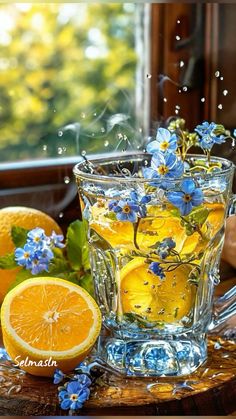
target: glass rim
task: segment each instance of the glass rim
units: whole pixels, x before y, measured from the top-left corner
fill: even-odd
[[[103,182],[128,183],[126,182],[139,183],[149,183],[152,181],[161,182],[164,180],[158,177],[151,179],[143,178],[145,177],[119,176],[113,175],[111,176],[100,174],[84,172],[84,171],[80,169],[85,167],[89,164],[92,163],[95,167],[102,164],[103,166],[110,163],[115,159],[121,162],[125,162],[134,160],[138,161],[139,159],[140,161],[152,155],[145,152],[137,152],[122,152],[122,154],[112,153],[99,154],[99,157],[96,155],[86,158],[86,160],[81,157],[82,160],[76,164],[73,168],[73,172],[76,178],[83,180],[88,180],[98,182],[98,181]],[[220,157],[216,156],[211,156],[211,161],[224,163],[226,167],[219,172],[205,173],[194,173],[190,176],[183,176],[176,178],[167,178],[168,182],[175,182],[180,181],[186,178],[198,179],[204,177],[204,181],[205,180],[212,178],[220,177],[226,175],[235,170],[235,165],[232,161],[225,158]],[[186,159],[197,159],[199,158],[205,161],[207,160],[207,156],[203,154],[187,154]]]

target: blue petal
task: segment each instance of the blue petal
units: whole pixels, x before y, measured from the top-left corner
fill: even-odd
[[[63,399],[61,403],[61,408],[64,410],[68,410],[70,408],[71,404],[71,400],[69,399]]]
[[[151,142],[147,145],[146,149],[148,153],[152,154],[159,151],[159,143],[157,141],[153,141]]]
[[[83,403],[87,400],[88,400],[90,394],[90,390],[87,388],[86,388],[80,393],[82,394],[79,394],[78,400],[82,403]]]
[[[122,211],[122,207],[117,204],[117,205],[113,207],[113,211],[116,213],[118,213]]]
[[[82,405],[78,400],[73,402],[72,401],[70,408],[72,410],[77,410],[81,408],[82,406]]]
[[[64,399],[65,397],[68,398],[69,396],[67,390],[61,390],[58,394],[61,399]]]
[[[169,142],[170,138],[171,138],[171,134],[168,129],[163,128],[159,128],[157,131],[157,133],[156,138],[157,142],[161,142],[166,141],[164,142]]]
[[[160,153],[155,153],[152,158],[151,161],[151,168],[155,170],[156,169],[161,165],[166,165],[166,162],[165,157],[162,153],[158,152]]]
[[[137,216],[135,212],[133,211],[132,211],[128,214],[127,218],[131,223],[132,221],[132,223],[137,221]]]
[[[144,168],[143,170],[143,174],[144,178],[149,179],[150,179],[156,176],[157,178],[157,173],[154,169],[153,171],[153,168]]]
[[[166,164],[166,166],[170,169],[176,164],[177,158],[175,154],[171,153],[167,153],[166,156],[166,160],[165,158]]]
[[[145,204],[150,202],[151,200],[151,195],[144,195],[141,200],[141,202],[140,200],[141,204]]]
[[[182,182],[181,187],[182,191],[186,194],[190,194],[191,195],[193,191],[194,191],[196,187],[194,181],[191,179],[186,179]]]
[[[116,215],[116,218],[120,221],[128,221],[128,215],[125,213],[121,211],[122,212],[118,212]]]
[[[136,201],[138,201],[138,193],[136,191],[132,191],[131,190],[130,195],[131,200]]]
[[[68,393],[72,394],[76,393],[75,394],[79,392],[81,389],[82,388],[80,383],[77,381],[70,381],[67,387],[67,389]]]
[[[184,193],[182,192],[178,192],[172,191],[174,192],[170,192],[167,194],[167,198],[174,206],[181,207],[184,201],[183,202]]]
[[[195,190],[192,195],[192,203],[194,206],[198,206],[203,202],[203,198],[204,198],[202,190],[199,188],[195,189]]]
[[[192,202],[183,202],[182,206],[180,206],[180,209],[179,207],[181,215],[185,216],[189,214],[191,211],[193,207]]]

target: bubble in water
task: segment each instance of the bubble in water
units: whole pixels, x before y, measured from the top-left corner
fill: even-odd
[[[220,71],[216,71],[215,73],[215,77],[218,77],[216,78],[220,77]]]
[[[81,118],[83,118],[83,120],[86,116],[84,112],[81,113]]]
[[[47,151],[47,145],[43,145],[43,151]]]
[[[64,214],[63,212],[60,212],[58,216],[59,218],[63,218]]]
[[[181,38],[179,35],[176,35],[175,37],[178,42]]]
[[[221,104],[219,104],[218,107],[218,109],[222,110],[223,109],[223,105]]]
[[[102,133],[106,133],[104,132],[106,131],[104,127],[102,127],[101,130]]]
[[[148,73],[147,73],[146,77],[149,79],[153,78],[152,77],[152,75]]]
[[[218,350],[222,347],[219,342],[216,342],[214,346],[214,349]]]
[[[228,90],[226,89],[224,90],[223,91],[223,95],[226,96],[228,95]]]
[[[58,147],[57,151],[59,155],[61,155],[63,151],[62,147]]]
[[[205,103],[203,102],[205,102],[205,98],[203,96],[201,99],[201,102]]]
[[[86,156],[86,151],[84,149],[81,153],[82,156]]]
[[[187,86],[183,86],[183,91],[186,92],[188,91],[188,87]]]
[[[63,136],[63,131],[59,130],[58,132],[58,136],[61,137]]]
[[[67,176],[64,177],[64,182],[65,184],[69,184],[70,182],[70,178]]]
[[[109,146],[109,141],[106,140],[104,143],[104,146],[107,147]]]
[[[165,96],[163,99],[164,102],[167,102],[167,98]]]
[[[183,60],[180,60],[179,64],[180,68],[184,67],[185,64]]]

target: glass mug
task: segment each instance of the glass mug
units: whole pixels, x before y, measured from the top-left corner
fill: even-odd
[[[74,173],[77,182],[83,216],[88,220],[88,236],[91,265],[97,303],[100,307],[103,315],[103,331],[98,342],[98,357],[115,370],[127,376],[179,376],[191,373],[199,367],[207,358],[207,332],[222,323],[236,312],[236,286],[218,301],[222,305],[213,304],[214,287],[219,283],[219,265],[224,236],[225,220],[231,204],[231,191],[234,168],[233,163],[221,158],[211,157],[212,167],[222,167],[218,170],[193,172],[193,181],[203,190],[203,202],[198,207],[194,207],[188,215],[182,216],[179,210],[168,201],[166,189],[159,180],[151,181],[143,178],[142,171],[149,163],[151,156],[145,153],[106,156],[81,162],[74,167]],[[179,191],[184,178],[168,180],[168,190]],[[205,156],[189,155],[187,160],[190,168],[200,159],[207,163]]]

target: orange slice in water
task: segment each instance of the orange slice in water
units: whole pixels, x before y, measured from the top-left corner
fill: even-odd
[[[9,355],[22,369],[32,374],[42,376],[52,376],[56,368],[60,368],[64,372],[71,371],[85,358],[92,348],[100,332],[101,326],[101,313],[95,301],[83,288],[59,278],[43,277],[26,280],[9,292],[5,298],[1,310],[1,319],[4,344]]]
[[[145,262],[146,258],[138,257],[132,260],[120,270],[120,309],[123,314],[128,313],[132,313],[141,316],[149,321],[154,321],[170,323],[175,323],[179,320],[188,315],[194,303],[196,287],[188,282],[189,275],[192,269],[190,265],[184,264],[176,267],[173,271],[165,272],[165,279],[161,279],[157,276],[148,270],[149,264]]]

